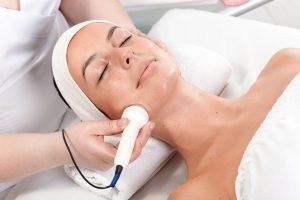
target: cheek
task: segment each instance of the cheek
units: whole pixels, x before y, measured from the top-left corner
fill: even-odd
[[[109,83],[105,85],[104,89],[101,92],[101,97],[100,102],[104,102],[101,104],[104,105],[107,114],[113,118],[119,118],[121,115],[126,106],[130,104],[131,100],[129,95],[133,93],[132,92],[128,86],[129,84],[123,79],[115,79],[113,80],[109,80]]]

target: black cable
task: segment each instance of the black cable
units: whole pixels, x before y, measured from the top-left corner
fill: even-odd
[[[66,140],[65,135],[66,132],[63,128],[62,130],[62,135],[63,139],[68,151],[74,165],[83,179],[91,186],[98,189],[106,189],[111,187],[115,187],[116,184],[121,174],[123,167],[121,165],[117,165],[116,168],[114,177],[110,185],[102,187],[98,186],[95,185],[88,181],[87,177],[86,179],[85,177],[80,170],[73,156]]]

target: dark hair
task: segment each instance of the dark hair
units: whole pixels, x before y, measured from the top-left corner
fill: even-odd
[[[67,106],[71,109],[72,109],[64,98],[59,89],[57,86],[56,82],[53,76],[53,80],[54,86],[58,93],[60,97]],[[107,114],[98,108],[96,109],[99,109],[100,113],[101,111],[103,115],[104,114],[108,119],[111,119]]]
[[[64,98],[59,89],[57,86],[56,82],[53,76],[53,80],[54,86],[58,93],[60,97],[69,108],[72,109]]]

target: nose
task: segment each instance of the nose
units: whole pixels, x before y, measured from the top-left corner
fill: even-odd
[[[121,66],[125,68],[126,69],[128,69],[133,65],[135,54],[134,50],[131,48],[123,48],[121,51],[120,62]]]

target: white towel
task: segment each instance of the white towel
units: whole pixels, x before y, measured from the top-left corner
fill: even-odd
[[[285,90],[274,105],[270,112],[250,142],[244,154],[238,170],[238,175],[236,179],[236,195],[238,200],[293,200],[300,199],[299,187],[300,185],[300,161],[299,157],[300,153],[300,105],[300,74],[298,74]]]
[[[123,200],[128,199],[140,188],[171,158],[175,151],[171,147],[160,141],[152,138],[151,137],[147,143],[147,147],[143,149],[142,155],[124,169],[118,182],[115,188],[113,188],[102,190],[94,188],[89,185],[83,180],[74,166],[65,166],[65,171],[76,183],[100,196],[104,199]],[[114,175],[114,167],[105,172],[101,171],[96,171],[82,168],[83,173],[88,180],[94,184],[98,184],[109,185]]]
[[[96,189],[87,184],[81,177],[77,170],[74,166],[65,166],[64,168],[68,176],[70,176],[77,184],[86,189],[92,192],[97,194],[100,198],[98,199],[117,199],[115,200],[128,199],[149,180],[152,176],[156,174],[165,163],[174,155],[175,151],[170,146],[159,140],[152,138],[151,137],[148,141],[141,154],[135,161],[130,164],[124,169],[115,189],[111,189],[101,190]],[[98,184],[109,185],[114,175],[114,168],[112,168],[106,172],[102,171],[96,171],[84,168],[80,168],[83,173],[88,180],[94,184]],[[69,111],[64,118],[62,126],[63,127],[69,126],[72,123],[79,120],[74,113]],[[106,137],[104,141],[109,141],[113,143],[117,142],[118,138],[114,137]]]

